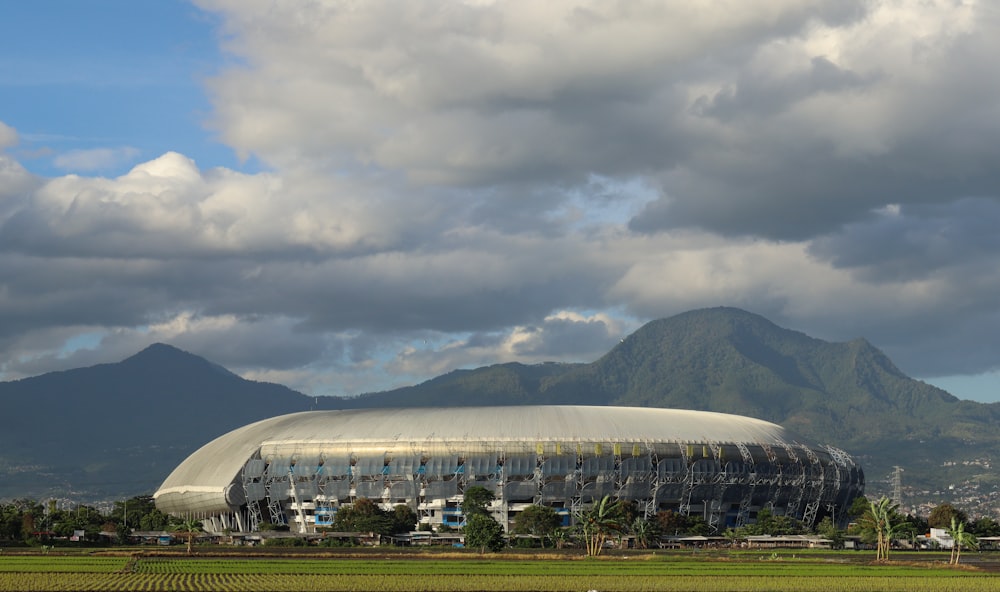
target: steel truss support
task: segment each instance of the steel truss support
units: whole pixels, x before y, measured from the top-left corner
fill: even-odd
[[[296,486],[296,479],[291,466],[288,472],[289,485],[291,496],[291,504],[290,508],[296,519],[299,533],[307,533],[306,516],[299,498]]]
[[[275,525],[282,525],[286,524],[285,516],[281,508],[278,488],[284,487],[284,482],[283,478],[270,476],[266,479],[267,505],[270,518],[270,522]]]
[[[747,524],[754,491],[757,485],[757,481],[753,457],[745,443],[740,442],[736,444],[743,462],[747,469],[746,474],[748,476],[746,481],[738,510],[736,524],[737,528],[745,526]]]
[[[852,457],[842,450],[833,446],[825,445],[823,447],[831,456],[837,465],[845,468],[849,468],[855,466],[855,463]]]
[[[259,455],[254,454],[248,461],[241,472],[241,476],[245,499],[247,499],[248,525],[248,531],[256,531],[263,522],[263,518],[260,509],[260,501],[255,494],[255,488],[263,486],[261,482],[262,476],[249,476],[246,465],[256,461],[260,461]]]
[[[506,494],[507,472],[505,469],[506,463],[506,456],[501,446],[498,455],[499,462],[505,463],[499,469],[497,476],[497,490],[499,494],[497,497],[500,501],[499,516],[499,521],[503,526],[505,533],[508,529],[509,519],[509,505]]]
[[[805,445],[799,445],[804,452],[810,464],[809,470],[804,472],[808,472],[808,475],[803,475],[806,482],[801,489],[804,493],[807,488],[811,494],[804,509],[802,521],[806,528],[812,528],[815,523],[819,508],[823,498],[824,488],[825,483],[823,466],[818,457],[812,449]]]
[[[715,494],[713,499],[706,502],[709,506],[707,509],[708,520],[708,524],[713,533],[718,531],[723,511],[722,502],[726,490],[729,484],[725,473],[725,469],[722,446],[715,442],[709,442],[708,445],[711,450],[714,460],[718,465],[719,471],[712,477],[711,481],[715,486],[713,490]]]
[[[542,499],[542,490],[544,483],[544,478],[542,470],[544,462],[548,457],[545,453],[544,445],[540,444],[536,448],[535,465],[533,473],[529,480],[533,482],[534,487],[533,504],[540,504]]]
[[[796,518],[804,495],[805,475],[806,471],[803,462],[796,453],[792,445],[784,441],[780,441],[780,445],[784,448],[791,461],[790,466],[797,467],[798,473],[789,484],[794,486],[795,495],[789,502],[786,511],[786,515],[792,518]]]
[[[613,456],[614,460],[613,463],[614,489],[620,492],[624,485],[622,477],[622,448],[620,443],[615,443],[613,446]]]
[[[582,495],[582,491],[585,484],[586,478],[583,473],[584,460],[583,453],[583,447],[578,442],[576,445],[576,468],[574,473],[575,493],[569,501],[570,520],[574,522],[576,517],[581,513],[583,508]]]
[[[680,453],[685,471],[683,482],[683,487],[679,509],[679,513],[684,516],[690,516],[691,497],[693,493],[694,485],[694,474],[692,468],[691,454],[689,454],[689,445],[683,443],[679,443]]]
[[[765,506],[773,510],[775,503],[775,498],[779,490],[782,483],[782,476],[781,471],[777,464],[777,456],[770,444],[761,441],[760,445],[765,452],[770,468],[770,478],[766,480],[769,486],[767,500]]]
[[[646,446],[650,461],[650,473],[649,477],[650,483],[649,494],[644,505],[643,512],[643,519],[648,520],[654,517],[657,512],[657,493],[661,482],[658,469],[659,459],[654,447],[651,442],[646,442]]]

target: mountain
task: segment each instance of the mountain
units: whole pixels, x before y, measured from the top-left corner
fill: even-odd
[[[474,370],[456,371],[415,386],[341,400],[341,406],[450,405],[568,403],[686,408],[748,415],[777,423],[815,442],[835,445],[860,457],[875,488],[896,465],[907,467],[907,481],[924,490],[944,489],[953,483],[974,478],[980,483],[1000,483],[1000,474],[984,465],[995,466],[1000,459],[1000,404],[985,404],[961,400],[936,387],[906,376],[882,352],[863,339],[834,344],[780,327],[761,316],[731,307],[691,311],[644,325],[595,362],[588,364],[502,364]]]
[[[942,390],[904,375],[883,353],[863,339],[834,344],[777,326],[761,316],[730,307],[697,310],[648,323],[594,362],[573,364],[547,363],[532,365],[511,363],[451,372],[414,386],[348,398],[310,397],[279,385],[247,381],[204,359],[163,344],[154,345],[122,362],[53,373],[0,385],[0,403],[4,412],[0,434],[0,498],[28,495],[104,499],[153,491],[176,464],[204,443],[232,429],[266,417],[314,408],[547,404],[583,404],[689,408],[747,415],[779,423],[813,442],[835,445],[862,459],[871,489],[886,490],[884,480],[896,464],[906,469],[906,482],[918,489],[942,490],[954,483],[974,481],[981,487],[997,487],[1000,456],[1000,405],[959,400]]]
[[[28,495],[79,496],[95,497],[152,492],[181,460],[207,441],[241,425],[276,415],[310,409],[315,399],[279,385],[248,381],[200,357],[163,344],[156,344],[121,362],[46,374],[17,381],[0,383],[0,405],[4,411],[0,439],[0,498]]]

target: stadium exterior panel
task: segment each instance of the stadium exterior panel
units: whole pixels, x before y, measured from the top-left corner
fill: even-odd
[[[462,524],[460,505],[464,491],[473,485],[494,491],[493,515],[508,528],[521,510],[534,503],[555,507],[569,524],[576,512],[607,496],[632,502],[649,518],[664,509],[703,517],[714,530],[751,523],[763,507],[811,526],[825,515],[844,526],[848,504],[864,490],[863,470],[845,451],[805,442],[775,424],[742,416],[676,409],[571,406],[512,406],[349,410],[296,413],[260,421],[227,433],[194,452],[168,476],[154,497],[158,509],[174,515],[200,518],[210,531],[252,532],[264,523],[287,524],[293,532],[311,533],[331,524],[335,511],[359,498],[370,498],[388,509],[402,503],[414,508],[423,524],[456,526]]]

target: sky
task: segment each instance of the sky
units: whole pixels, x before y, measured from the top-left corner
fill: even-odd
[[[452,1],[89,0],[0,1],[0,381],[123,359],[158,341],[207,357],[247,378],[281,383],[311,395],[352,395],[417,383],[448,371],[505,362],[593,361],[647,321],[716,305],[742,308],[819,339],[837,342],[863,337],[885,352],[902,371],[966,399],[1000,402],[1000,77],[993,75],[1000,50],[1000,7],[980,1],[769,0],[756,2]]]

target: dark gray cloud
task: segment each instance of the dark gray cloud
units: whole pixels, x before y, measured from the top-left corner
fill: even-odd
[[[1000,216],[1000,198],[975,198],[971,197],[944,204],[916,204],[893,206],[861,222],[843,226],[837,233],[818,238],[811,243],[810,253],[838,267],[853,270],[871,282],[916,280],[938,273],[957,273],[959,278],[968,275],[970,271],[988,271],[1000,257],[1000,233],[996,232]]]
[[[693,110],[696,115],[728,122],[742,119],[753,120],[774,116],[813,96],[823,94],[860,93],[873,86],[882,76],[878,74],[861,74],[840,68],[823,56],[813,57],[807,69],[770,77],[768,72],[739,72],[733,86],[722,89],[711,97],[700,96],[694,103]]]

